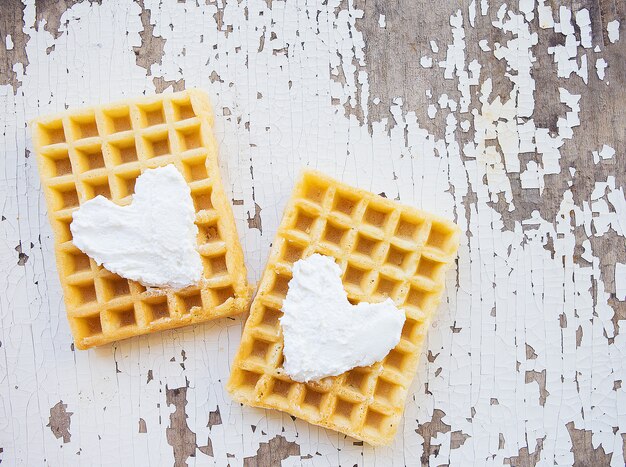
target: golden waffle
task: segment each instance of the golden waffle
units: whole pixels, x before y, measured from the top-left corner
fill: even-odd
[[[77,348],[82,349],[133,336],[209,320],[243,312],[249,303],[250,295],[242,253],[231,208],[223,190],[217,160],[217,148],[212,132],[213,117],[208,97],[197,89],[170,94],[123,101],[118,103],[70,111],[33,121],[33,140],[50,220],[54,234],[57,266],[65,298],[67,313]],[[177,291],[162,289],[147,289],[137,282],[127,280],[100,267],[73,245],[70,226],[73,211],[86,201],[100,194],[120,205],[130,204],[136,179],[144,170],[173,163],[182,173],[189,185],[196,210],[196,223],[199,229],[198,246],[204,265],[203,279],[200,285]]]
[[[330,428],[375,445],[390,443],[398,428],[408,390],[415,373],[426,332],[440,301],[444,286],[445,271],[453,264],[458,246],[460,230],[454,223],[362,190],[353,188],[314,171],[305,171],[297,184],[288,204],[242,336],[242,341],[234,361],[228,389],[237,401],[248,405],[282,410],[311,423]],[[355,368],[341,375],[306,384],[294,382],[283,372],[283,339],[279,319],[282,302],[287,293],[293,262],[317,252],[334,257],[342,269],[344,286],[352,303],[381,301],[390,296],[407,314],[400,342],[383,360],[369,367]]]

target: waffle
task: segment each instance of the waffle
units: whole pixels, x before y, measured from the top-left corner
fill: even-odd
[[[171,94],[123,101],[118,103],[70,111],[32,121],[34,147],[54,235],[56,262],[65,299],[67,315],[77,348],[83,349],[134,336],[187,325],[239,313],[246,309],[250,299],[250,290],[231,207],[223,190],[217,160],[217,147],[212,132],[213,116],[207,95],[195,89]],[[130,204],[136,179],[144,170],[173,163],[182,173],[189,185],[196,210],[196,223],[199,229],[198,244],[204,267],[200,285],[179,290],[146,288],[139,283],[127,280],[99,266],[74,246],[70,229],[72,214],[81,204],[100,194],[120,205]]]
[[[451,222],[359,189],[353,188],[314,171],[304,171],[287,206],[244,331],[241,344],[235,357],[228,388],[234,399],[248,405],[281,410],[314,424],[330,428],[374,445],[391,443],[399,424],[408,390],[415,373],[426,332],[440,301],[444,286],[445,271],[454,263],[461,230]],[[297,383],[290,379],[283,371],[283,339],[279,320],[294,261],[315,253],[332,256],[342,269],[342,281],[351,302],[378,302],[390,297],[407,312],[400,342],[383,360],[369,367],[355,368],[338,376],[325,378],[317,382]]]

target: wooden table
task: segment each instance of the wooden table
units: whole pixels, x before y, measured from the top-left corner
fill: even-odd
[[[17,465],[305,465],[624,465],[626,442],[625,328],[626,130],[626,3],[617,0],[510,2],[511,11],[496,1],[299,1],[57,1],[8,0],[0,8],[1,207],[0,238],[0,465]],[[276,412],[252,409],[233,403],[223,388],[241,334],[242,317],[126,341],[90,351],[74,351],[55,268],[51,236],[26,123],[33,116],[79,105],[193,87],[203,88],[213,97],[223,176],[232,202],[252,281],[259,278],[283,208],[299,169],[308,165],[359,186],[454,219],[464,231],[457,267],[448,277],[448,292],[434,323],[394,446],[375,449]],[[601,57],[607,64],[603,81],[595,71]],[[623,38],[615,41],[614,19]]]

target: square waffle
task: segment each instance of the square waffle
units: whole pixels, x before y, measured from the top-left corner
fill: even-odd
[[[452,222],[336,181],[315,171],[304,171],[286,208],[275,240],[234,361],[228,388],[234,399],[248,405],[281,410],[314,424],[330,428],[374,445],[389,444],[395,435],[404,407],[408,389],[415,374],[426,332],[439,304],[445,283],[445,271],[454,263],[461,230]],[[283,338],[279,320],[294,262],[317,252],[334,258],[343,271],[342,281],[351,302],[379,302],[390,296],[407,314],[400,342],[383,360],[369,367],[355,368],[338,376],[325,378],[317,382],[299,383],[290,379],[283,371]]]
[[[190,90],[167,95],[160,95],[70,111],[32,121],[34,147],[54,237],[57,266],[64,295],[68,318],[77,348],[83,349],[134,336],[240,313],[246,309],[250,299],[250,290],[231,207],[224,192],[217,162],[217,147],[212,132],[213,117],[208,97],[200,91]],[[131,202],[135,181],[144,170],[173,163],[188,182],[196,211],[196,223],[199,229],[198,246],[204,265],[203,278],[200,285],[179,290],[146,288],[139,283],[127,280],[102,268],[73,245],[70,227],[72,213],[83,203],[100,194],[122,206]]]

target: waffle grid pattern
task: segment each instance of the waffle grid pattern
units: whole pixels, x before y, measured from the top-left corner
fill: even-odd
[[[213,117],[208,99],[201,91],[190,90],[168,95],[162,95],[78,110],[41,118],[33,122],[34,145],[54,236],[57,267],[64,292],[67,313],[77,348],[82,349],[129,337],[239,313],[245,310],[251,298],[242,254],[231,208],[223,190],[217,162],[217,148],[212,132]],[[69,226],[74,212],[82,203],[100,194],[122,206],[130,204],[136,179],[144,170],[173,163],[188,181],[196,211],[196,223],[199,229],[198,246],[204,265],[203,278],[200,285],[182,290],[148,289],[136,282],[127,280],[100,267],[73,245]]]
[[[440,301],[444,286],[445,271],[453,264],[458,246],[460,230],[451,222],[335,181],[315,171],[306,171],[296,186],[280,226],[234,362],[228,389],[236,400],[249,405],[282,410],[309,422],[330,428],[374,445],[387,444],[393,439],[403,412],[407,392],[415,373],[427,329]],[[282,301],[286,295],[294,261],[318,253],[334,257],[342,269],[344,286],[352,303],[363,301],[381,301],[390,296],[407,313],[400,343],[381,361],[367,368],[356,368],[341,375],[305,384],[292,381],[283,371],[283,342],[280,323]]]

